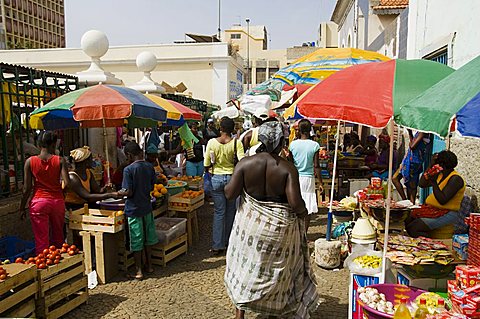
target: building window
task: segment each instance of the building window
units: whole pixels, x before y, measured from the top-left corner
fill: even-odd
[[[264,82],[266,79],[266,68],[256,68],[256,84]]]
[[[423,59],[425,59],[441,63],[447,65],[448,65],[448,55],[447,46],[445,46],[423,57]]]
[[[241,34],[231,34],[231,39],[241,39]]]
[[[269,68],[269,78],[271,78],[275,73],[279,71],[279,68]]]

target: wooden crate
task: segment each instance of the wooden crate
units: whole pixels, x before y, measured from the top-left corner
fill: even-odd
[[[117,251],[119,238],[122,233],[116,233],[114,234],[101,232],[87,231],[81,231],[80,234],[82,237],[83,247],[85,259],[85,274],[88,274],[95,270],[97,274],[98,282],[101,284],[105,284],[118,274],[118,253]]]
[[[56,265],[50,266],[47,269],[37,270],[37,276],[39,287],[36,302],[36,313],[37,317],[42,318],[54,319],[62,316],[76,308],[88,300],[87,278],[85,274],[84,256],[83,253],[74,256],[62,255],[64,257],[60,263]]]
[[[70,212],[70,217],[69,228],[77,230],[92,231],[112,233],[118,232],[124,229],[125,215],[117,216],[110,216],[115,213],[114,211],[94,209],[89,209],[87,204],[84,208]]]
[[[166,213],[168,209],[168,200],[165,200],[163,204],[159,207],[153,210],[152,213],[154,218],[156,218],[165,214],[167,214]]]
[[[201,195],[194,198],[183,198],[182,199],[181,194],[174,195],[169,197],[169,210],[187,212],[195,210],[199,208],[204,205],[204,193],[201,194]],[[185,206],[175,206],[172,204],[178,204],[187,205]]]
[[[196,190],[198,190],[203,189],[204,183],[203,177],[201,180],[195,180],[197,181],[189,180],[188,179],[187,184],[189,188],[189,189]]]
[[[164,245],[155,245],[152,250],[152,263],[156,265],[160,265],[164,267],[172,260],[177,257],[183,254],[187,254],[188,247],[187,240],[187,234],[184,234],[168,244]]]
[[[133,253],[126,248],[126,234],[125,232],[121,232],[116,234],[117,236],[117,250],[118,269],[125,272],[133,265],[135,264]]]
[[[0,317],[16,317],[20,318],[33,317],[35,316],[35,295],[38,289],[36,266],[32,265],[16,264],[9,264],[1,266],[8,272],[8,277],[4,281],[0,281]]]

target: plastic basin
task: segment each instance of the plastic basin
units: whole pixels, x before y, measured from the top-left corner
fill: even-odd
[[[169,182],[168,180],[168,184],[165,188],[167,189],[169,195],[175,195],[184,191],[187,187],[187,182],[179,181],[174,181],[170,180]],[[179,184],[179,186],[172,186],[172,184]],[[180,184],[181,182],[181,186]]]
[[[399,304],[401,298],[406,298],[408,303],[414,300],[418,296],[427,291],[414,287],[396,284],[376,284],[365,287],[376,288],[380,294],[381,293],[385,294],[386,300],[391,302],[395,305]],[[357,295],[357,300],[363,313],[363,318],[370,319],[376,319],[393,318],[393,316],[376,310],[370,307],[361,301]]]

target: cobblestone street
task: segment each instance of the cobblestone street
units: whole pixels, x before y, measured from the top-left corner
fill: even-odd
[[[225,257],[210,257],[209,251],[211,240],[211,225],[213,206],[206,204],[199,213],[200,239],[189,251],[188,255],[179,257],[164,268],[157,266],[154,274],[139,282],[127,280],[123,274],[119,275],[113,282],[90,290],[90,297],[87,305],[82,306],[69,314],[66,318],[163,318],[167,319],[180,318],[204,318],[221,319],[234,317],[234,309],[224,288],[223,279],[225,267]],[[318,284],[318,290],[321,297],[321,304],[312,317],[317,319],[346,318],[348,306],[348,271],[343,269],[339,271],[330,271],[324,270],[313,264]],[[321,236],[324,237],[325,227],[326,220],[324,215],[318,215],[313,221],[309,231],[309,239],[313,240]],[[246,318],[261,318],[251,314],[247,314]]]

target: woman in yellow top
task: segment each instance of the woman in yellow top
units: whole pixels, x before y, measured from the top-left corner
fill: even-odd
[[[425,203],[430,206],[439,211],[439,216],[434,218],[424,218],[426,217],[417,218],[407,224],[406,229],[410,236],[414,237],[423,236],[427,236],[429,231],[448,225],[456,224],[461,218],[458,213],[465,193],[466,184],[463,178],[454,170],[458,163],[456,155],[450,151],[445,150],[433,156],[431,166],[438,164],[443,170],[434,176],[425,176],[425,174],[420,178],[419,186],[423,188],[432,187],[433,193],[428,196]]]
[[[92,154],[88,146],[84,146],[84,147],[76,149],[70,152],[70,156],[75,165],[75,169],[69,172],[69,185],[66,191],[65,201],[67,208],[76,209],[83,207],[84,204],[99,201],[110,198],[118,198],[119,196],[117,192],[111,193],[106,193],[107,187],[100,188],[100,187],[93,177],[93,173],[91,172],[92,164]]]
[[[227,117],[223,117],[220,123],[220,137],[210,139],[207,145],[204,160],[205,169],[209,171],[212,175],[211,179],[212,187],[211,195],[214,203],[213,232],[213,240],[211,252],[215,255],[222,253],[226,248],[233,224],[236,210],[236,200],[227,200],[224,193],[225,186],[229,183],[234,170],[236,159],[241,160],[244,156],[244,151],[242,143],[238,140],[231,137],[235,127],[234,121]]]

